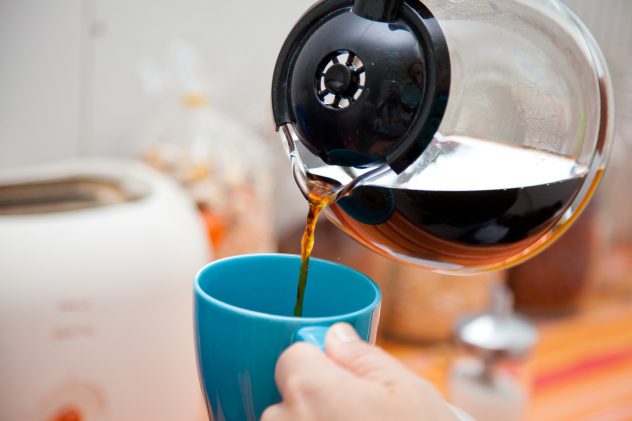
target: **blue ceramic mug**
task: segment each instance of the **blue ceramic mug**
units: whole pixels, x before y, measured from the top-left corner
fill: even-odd
[[[302,319],[293,316],[300,261],[300,256],[276,254],[262,254],[231,257],[213,262],[201,270],[195,278],[195,314],[198,367],[209,413],[214,420],[258,420],[265,408],[281,400],[274,382],[274,370],[277,359],[284,350],[296,341],[307,341],[323,348],[325,334],[329,326],[337,322],[346,322],[352,325],[363,339],[374,343],[378,323],[381,295],[379,288],[370,278],[346,266],[311,258]]]

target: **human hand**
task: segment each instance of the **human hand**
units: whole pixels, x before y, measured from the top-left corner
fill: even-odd
[[[453,421],[457,419],[432,386],[409,371],[395,359],[382,350],[363,342],[351,326],[340,323],[331,327],[326,338],[325,354],[314,346],[304,343],[294,344],[282,354],[276,365],[275,380],[283,399],[281,403],[271,406],[264,411],[261,421],[360,420],[396,420]]]

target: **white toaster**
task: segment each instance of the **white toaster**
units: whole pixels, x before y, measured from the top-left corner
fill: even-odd
[[[0,172],[0,421],[143,421],[200,420],[204,415],[196,368],[192,322],[192,280],[195,274],[210,258],[209,243],[194,205],[173,182],[143,164],[129,161],[85,159],[34,168]]]

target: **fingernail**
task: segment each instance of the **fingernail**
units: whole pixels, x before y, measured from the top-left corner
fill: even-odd
[[[346,343],[347,342],[353,342],[361,340],[355,329],[348,324],[344,323],[340,323],[335,325],[331,328],[335,337],[338,341]]]

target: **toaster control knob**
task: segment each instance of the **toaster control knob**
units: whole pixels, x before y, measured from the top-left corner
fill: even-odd
[[[95,386],[83,383],[71,383],[55,390],[49,395],[44,404],[41,415],[38,419],[49,421],[102,421],[106,420],[104,397],[102,391],[98,390]]]
[[[59,410],[58,413],[53,416],[49,421],[85,421],[79,409],[71,407],[66,407]]]

